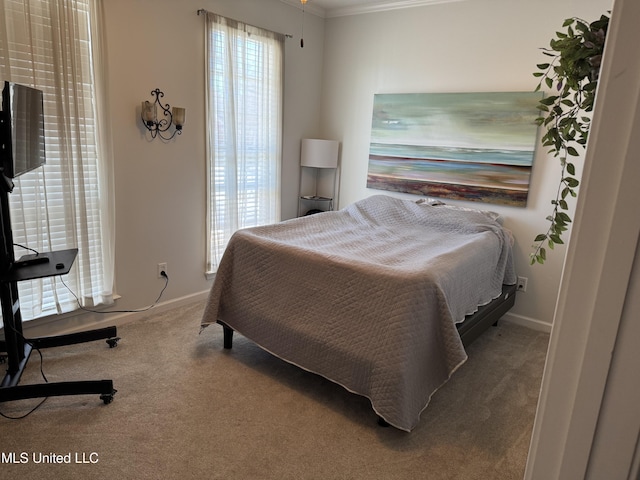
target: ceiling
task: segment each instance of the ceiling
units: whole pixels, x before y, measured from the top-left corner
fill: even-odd
[[[304,11],[324,17],[334,17],[399,9],[442,3],[448,3],[464,0],[308,0]],[[281,0],[282,2],[302,8],[300,0]]]

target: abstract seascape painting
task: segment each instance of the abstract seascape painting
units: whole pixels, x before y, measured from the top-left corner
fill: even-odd
[[[535,120],[539,115],[537,106],[543,94],[538,92],[497,92],[493,93],[447,93],[375,94],[374,100],[367,184],[368,188],[437,197],[509,205],[522,207],[526,206],[537,135]]]

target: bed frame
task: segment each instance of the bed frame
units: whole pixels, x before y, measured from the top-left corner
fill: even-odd
[[[482,306],[473,314],[467,316],[463,322],[457,324],[458,331],[464,346],[467,347],[483,333],[488,327],[492,325],[496,326],[500,318],[509,310],[514,306],[517,287],[516,285],[503,285],[502,294],[487,305]],[[233,344],[233,336],[234,330],[223,322],[218,319],[218,323],[223,327],[224,336],[223,341],[223,345],[225,349],[231,349]]]
[[[487,305],[481,307],[474,314],[466,316],[465,320],[457,325],[458,330],[464,346],[467,347],[475,340],[491,325],[497,326],[498,320],[508,311],[512,308],[515,303],[517,285],[503,285],[502,294]]]

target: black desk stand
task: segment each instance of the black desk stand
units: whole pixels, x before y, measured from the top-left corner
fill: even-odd
[[[38,254],[42,257],[48,257],[48,262],[19,266],[15,263],[8,197],[8,183],[0,186],[1,214],[0,245],[0,297],[5,340],[0,342],[0,352],[5,352],[8,366],[6,374],[0,385],[0,403],[15,400],[69,395],[98,394],[105,404],[110,404],[116,391],[111,380],[81,381],[19,385],[20,379],[33,349],[55,347],[105,339],[110,347],[116,347],[118,339],[115,326],[94,330],[58,336],[26,339],[23,335],[23,331],[18,292],[17,282],[25,280],[61,275],[68,273],[78,253],[77,249],[65,250]]]

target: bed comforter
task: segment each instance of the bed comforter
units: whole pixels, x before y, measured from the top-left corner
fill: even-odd
[[[238,231],[231,239],[219,266],[202,319],[202,328],[219,320],[281,359],[323,376],[355,393],[369,398],[376,413],[394,427],[408,431],[414,428],[433,394],[467,358],[455,324],[500,295],[503,283],[516,283],[509,233],[483,212],[421,204],[384,195],[376,195],[357,202],[344,209]]]

